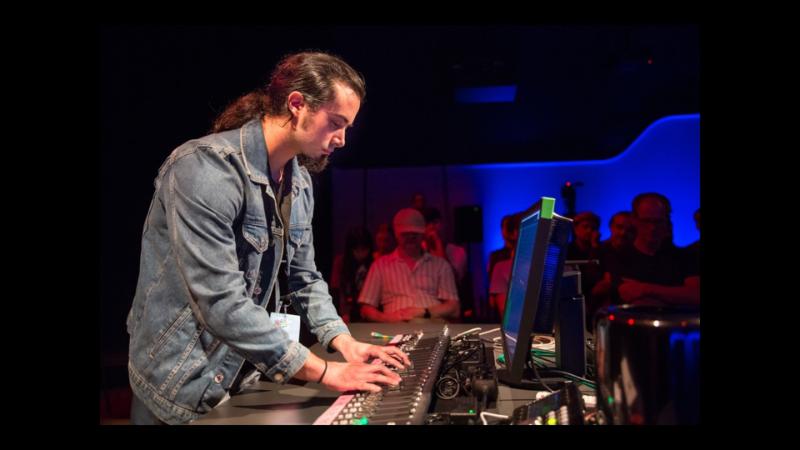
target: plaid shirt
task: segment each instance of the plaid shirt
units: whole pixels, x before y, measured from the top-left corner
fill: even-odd
[[[418,260],[412,270],[395,249],[393,253],[381,257],[372,264],[362,291],[359,298],[359,303],[373,306],[389,313],[409,307],[416,307],[427,308],[440,305],[442,300],[458,300],[458,296],[452,267],[445,259],[426,253]]]

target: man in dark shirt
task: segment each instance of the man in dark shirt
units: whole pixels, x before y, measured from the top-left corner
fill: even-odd
[[[609,222],[609,228],[611,232],[610,239],[600,242],[600,254],[601,262],[607,252],[618,252],[632,245],[635,235],[635,229],[633,225],[630,211],[619,211],[612,216]]]
[[[567,251],[567,260],[584,260],[597,259],[599,247],[599,235],[600,217],[590,211],[586,211],[576,215],[573,219],[573,240],[569,245]]]
[[[700,298],[700,277],[698,265],[682,250],[673,246],[662,244],[669,239],[670,207],[668,199],[661,194],[645,193],[637,196],[633,202],[633,223],[636,230],[636,236],[632,247],[616,254],[611,254],[605,263],[604,279],[596,285],[593,291],[594,295],[605,295],[609,303],[666,305],[699,304]]]

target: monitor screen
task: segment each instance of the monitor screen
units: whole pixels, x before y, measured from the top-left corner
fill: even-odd
[[[554,199],[544,197],[524,213],[515,250],[510,282],[502,325],[502,334],[507,370],[512,379],[520,379],[530,350],[530,338],[533,333],[552,334],[554,330],[555,311],[571,224],[571,220],[554,214]]]
[[[522,219],[519,232],[506,303],[503,321],[503,334],[507,343],[506,360],[513,359],[519,335],[529,277],[533,255],[534,242],[538,226],[540,211],[534,211],[532,214]]]

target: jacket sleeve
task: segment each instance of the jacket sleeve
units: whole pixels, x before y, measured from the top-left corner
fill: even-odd
[[[290,301],[306,325],[315,335],[322,346],[331,352],[330,343],[338,334],[350,334],[346,325],[337,312],[325,281],[316,267],[313,237],[312,223],[314,203],[311,183],[308,179],[308,188],[304,189],[297,199],[306,211],[304,218],[300,223],[291,226],[289,232],[289,243],[293,248],[293,256],[288,265],[289,273],[288,280],[290,294],[284,297],[284,302]],[[306,173],[298,174],[307,177]]]

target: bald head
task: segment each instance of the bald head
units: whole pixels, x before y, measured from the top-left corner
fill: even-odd
[[[661,246],[665,239],[669,238],[669,224],[670,206],[667,199],[659,194],[637,196],[633,204],[633,223],[636,229],[635,247],[644,253],[649,254],[654,254]]]

